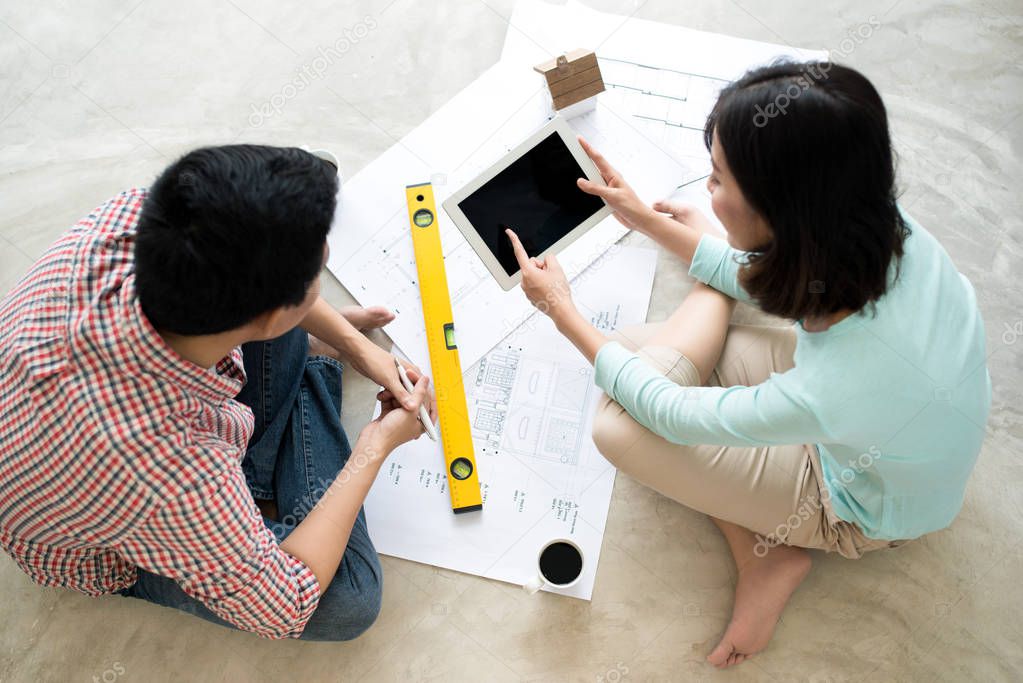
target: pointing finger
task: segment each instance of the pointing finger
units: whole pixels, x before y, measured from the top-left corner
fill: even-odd
[[[578,140],[586,153],[594,163],[606,182],[610,182],[610,180],[616,176],[616,172],[606,159],[581,136],[578,136]]]
[[[512,244],[514,254],[521,270],[526,270],[531,263],[525,250],[515,232],[509,228],[506,228],[505,232]]]

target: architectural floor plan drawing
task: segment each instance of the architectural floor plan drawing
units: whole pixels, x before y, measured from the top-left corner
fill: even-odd
[[[707,154],[703,134],[707,115],[712,108],[721,89],[728,83],[726,79],[610,57],[600,57],[599,62],[607,90],[605,98],[616,102],[621,110],[629,112],[633,119],[633,125],[646,137],[686,157],[705,159]]]
[[[538,550],[550,540],[567,537],[575,541],[587,556],[582,580],[563,594],[590,599],[614,480],[614,469],[595,448],[591,436],[593,413],[602,392],[593,383],[593,368],[544,316],[536,317],[506,339],[463,373],[478,470],[484,499],[483,511],[458,515],[452,514],[440,445],[423,438],[399,448],[386,461],[365,503],[371,537],[380,553],[519,584],[528,581],[535,571]],[[656,263],[654,249],[616,247],[579,279],[573,295],[580,311],[606,330],[645,321]],[[627,277],[632,284],[628,289],[617,285]]]
[[[527,356],[515,345],[501,344],[478,363],[474,383],[466,387],[470,417],[477,448],[480,452],[498,455],[504,453],[573,465],[577,464],[590,395],[594,390],[592,368],[586,363],[568,363],[556,353],[544,354],[541,349]]]

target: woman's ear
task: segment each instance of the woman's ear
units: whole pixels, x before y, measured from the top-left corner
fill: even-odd
[[[758,212],[755,212],[755,225],[754,232],[757,242],[761,248],[766,248],[774,239],[774,233],[766,219]]]

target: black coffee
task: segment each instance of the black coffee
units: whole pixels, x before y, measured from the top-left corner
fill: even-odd
[[[581,574],[583,559],[578,549],[574,546],[565,542],[557,542],[550,545],[542,552],[539,562],[540,571],[547,581],[555,585],[564,585],[572,582]]]

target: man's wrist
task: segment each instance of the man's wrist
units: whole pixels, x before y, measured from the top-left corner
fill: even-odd
[[[396,447],[380,429],[376,429],[371,435],[360,436],[353,452],[360,451],[368,458],[374,462],[381,464]]]
[[[338,474],[334,483],[338,485],[344,485],[356,478],[361,478],[368,475],[371,480],[375,478],[377,473],[390,452],[389,446],[380,438],[361,435],[354,446],[344,466]]]

